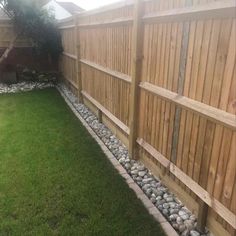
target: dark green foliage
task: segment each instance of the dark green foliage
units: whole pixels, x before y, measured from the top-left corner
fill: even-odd
[[[44,82],[50,82],[55,83],[57,82],[59,77],[59,73],[55,71],[48,72],[44,72],[35,70],[32,70],[26,67],[22,69],[21,69],[19,65],[17,74],[18,76],[18,81],[27,81]]]
[[[134,235],[147,236],[151,235],[163,236],[164,234],[158,223],[151,217],[133,192],[106,158],[98,145],[69,109],[57,91],[53,89],[10,95],[0,95],[0,231],[0,235],[74,235],[85,236],[89,235],[108,236],[130,236]]]
[[[39,53],[49,55],[51,60],[59,59],[58,57],[62,51],[62,45],[60,33],[57,27],[56,22],[54,16],[47,11],[41,8],[35,1],[31,0],[0,0],[1,6],[13,20],[15,25],[15,29],[17,30],[19,34],[22,34],[31,39],[35,47]]]

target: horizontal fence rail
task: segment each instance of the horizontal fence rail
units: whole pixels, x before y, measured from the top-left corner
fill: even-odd
[[[141,82],[139,86],[147,91],[152,93],[168,101],[170,101],[182,107],[208,119],[214,121],[212,122],[218,123],[233,130],[234,131],[236,131],[236,122],[235,118],[236,118],[234,114],[231,114],[221,110],[202,103],[196,101],[180,95],[176,93],[170,91],[153,85],[147,82]]]
[[[131,24],[133,23],[133,19],[131,18],[120,18],[122,19],[118,19],[111,21],[104,21],[93,23],[83,24],[79,24],[79,26],[80,28],[85,27],[85,28],[92,27],[110,26],[118,25],[118,26],[127,24]]]
[[[87,60],[82,60],[81,58],[80,62],[88,66],[89,66],[94,69],[98,70],[114,77],[115,78],[122,80],[128,83],[132,82],[131,81],[131,77],[127,75],[116,71],[110,70],[110,69],[99,65],[95,63],[91,62]]]
[[[131,157],[142,161],[172,189],[185,203],[188,207],[198,215],[198,228],[203,229],[206,224],[216,236],[227,235],[234,235],[236,226],[236,170],[236,63],[236,4],[234,0],[162,0],[156,1],[152,0],[144,1],[127,1],[80,14],[59,24],[63,39],[64,51],[61,57],[60,68],[66,83],[80,97],[80,101],[85,103],[98,115],[99,119],[112,129],[121,140],[128,146]]]
[[[229,17],[234,17],[236,9],[235,2],[234,0],[228,0],[224,1],[221,1],[209,3],[208,5],[202,5],[196,6],[180,9],[172,9],[170,10],[157,13],[151,13],[144,16],[143,19],[144,20],[148,22],[151,21],[157,22],[158,21],[171,21],[191,19],[200,19],[213,18],[217,17],[218,18],[223,17],[224,19],[226,15]]]

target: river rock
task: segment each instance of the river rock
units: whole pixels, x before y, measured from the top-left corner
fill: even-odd
[[[145,169],[146,168],[142,165],[140,166],[138,166],[137,169],[139,171],[144,171]]]
[[[140,177],[145,177],[143,176],[147,173],[144,171],[139,171],[138,174]]]
[[[134,175],[138,175],[138,171],[136,170],[131,170],[131,174]]]
[[[183,219],[182,218],[178,216],[176,219],[176,223],[179,224],[183,224]]]
[[[173,214],[169,216],[169,220],[172,221],[176,221],[176,220],[178,216],[178,214]]]
[[[182,211],[178,211],[180,212],[178,213],[180,217],[184,220],[185,220],[189,219],[189,215],[184,211],[180,210]]]
[[[200,236],[200,233],[194,230],[191,230],[190,232],[190,236]]]

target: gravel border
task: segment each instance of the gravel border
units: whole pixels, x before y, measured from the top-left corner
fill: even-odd
[[[35,90],[41,90],[47,88],[54,87],[56,86],[52,83],[38,82],[20,82],[20,83],[9,85],[1,83],[0,84],[0,94],[13,93],[25,92]]]

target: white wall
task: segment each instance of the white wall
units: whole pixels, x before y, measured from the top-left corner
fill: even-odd
[[[48,10],[52,10],[55,15],[55,17],[57,20],[61,20],[72,16],[72,15],[58,4],[53,0],[52,0],[45,5],[42,7]]]

